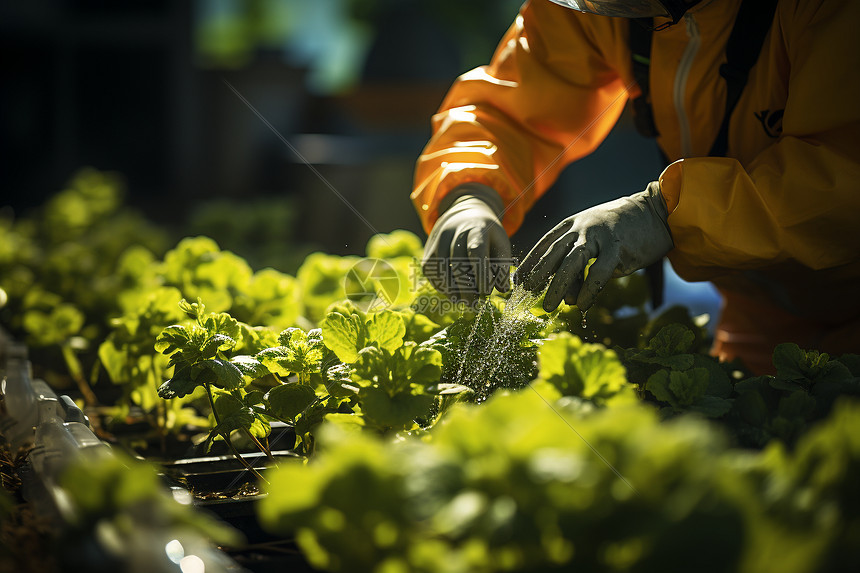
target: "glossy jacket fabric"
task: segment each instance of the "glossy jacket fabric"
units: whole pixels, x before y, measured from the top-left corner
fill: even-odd
[[[668,255],[676,271],[687,280],[712,280],[726,297],[726,307],[717,337],[724,359],[735,355],[732,344],[759,345],[762,355],[747,362],[768,360],[773,342],[792,340],[837,352],[860,352],[860,33],[860,3],[853,0],[781,0],[760,56],[731,119],[727,158],[706,157],[723,117],[726,87],[718,72],[740,0],[705,0],[674,26],[654,33],[651,57],[651,97],[660,146],[673,162],[659,177],[676,248]],[[504,226],[510,235],[521,225],[525,213],[555,180],[565,165],[592,152],[612,129],[627,100],[641,94],[632,76],[627,20],[580,13],[543,0],[527,1],[488,65],[466,73],[455,82],[433,120],[433,135],[417,163],[412,199],[428,233],[436,219],[439,201],[458,184],[478,181],[496,189],[505,202]],[[779,331],[769,332],[760,322],[770,320]]]

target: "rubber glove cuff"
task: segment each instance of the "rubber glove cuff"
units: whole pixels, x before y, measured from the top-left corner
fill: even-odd
[[[492,188],[476,183],[468,183],[454,189],[440,204],[440,215],[427,240],[422,264],[425,276],[439,291],[459,300],[470,301],[479,296],[489,295],[494,287],[504,292],[509,289],[509,271],[511,259],[510,241],[501,222],[504,205],[500,196]]]
[[[504,208],[504,204],[498,193],[490,187],[482,184],[473,182],[458,186],[442,199],[439,207],[440,219],[455,206],[464,202],[471,202],[470,200],[475,199],[479,200],[486,204],[492,211],[500,224]]]

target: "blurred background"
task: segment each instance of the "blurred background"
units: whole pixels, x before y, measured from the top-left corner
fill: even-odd
[[[125,181],[126,201],[179,236],[204,233],[259,267],[272,265],[287,273],[313,249],[336,254],[361,254],[371,234],[402,228],[425,237],[409,199],[415,161],[430,133],[430,119],[455,77],[486,62],[519,8],[520,0],[125,0],[32,0],[0,6],[0,187],[4,209],[25,213],[59,190],[83,166],[119,173]],[[525,225],[513,238],[515,255],[521,256],[563,215],[642,189],[662,169],[654,143],[638,136],[626,112],[612,134],[595,153],[570,167],[527,217]],[[714,306],[708,290],[703,304]]]

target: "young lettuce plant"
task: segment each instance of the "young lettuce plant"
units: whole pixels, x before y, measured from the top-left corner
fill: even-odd
[[[111,382],[121,388],[122,393],[112,409],[113,418],[124,420],[134,405],[140,408],[145,418],[161,440],[164,447],[166,435],[170,432],[174,432],[185,424],[201,425],[201,421],[189,404],[191,396],[162,401],[156,392],[164,380],[169,360],[163,355],[152,352],[152,342],[165,327],[182,319],[183,314],[177,307],[177,301],[181,299],[179,291],[172,287],[160,287],[155,289],[125,294],[123,305],[126,309],[125,313],[113,321],[113,330],[99,347],[98,352],[99,359]]]
[[[28,333],[27,341],[35,347],[52,347],[59,348],[68,373],[77,386],[87,406],[96,406],[98,402],[84,371],[85,370],[77,352],[88,345],[88,340],[80,334],[85,326],[85,316],[78,307],[73,304],[63,301],[59,295],[44,291],[36,287],[23,299],[26,309],[23,315],[23,328]],[[96,366],[93,372],[98,372]]]
[[[695,333],[681,324],[672,324],[662,328],[642,349],[618,350],[623,354],[630,381],[640,385],[640,397],[645,397],[645,390],[662,406],[662,414],[667,417],[685,412],[692,412],[711,418],[721,418],[732,409],[732,384],[725,367],[712,357],[695,351]]]
[[[295,451],[306,456],[313,451],[313,438],[311,431],[328,413],[349,413],[355,396],[341,389],[340,385],[331,383],[323,375],[323,364],[335,361],[322,341],[322,331],[316,328],[306,332],[298,328],[288,328],[280,333],[278,338],[279,346],[262,349],[255,357],[279,380],[289,380],[268,388],[263,398],[261,408],[268,415],[294,425],[297,441]]]
[[[783,343],[774,348],[773,361],[777,375],[748,378],[734,385],[734,407],[727,420],[743,446],[762,447],[773,439],[778,439],[792,447],[814,424],[827,418],[840,396],[860,396],[860,358],[856,355],[844,355],[837,358],[812,350],[807,351],[792,343]]]
[[[637,401],[636,386],[628,382],[625,369],[615,351],[598,344],[584,342],[581,338],[565,331],[550,336],[538,349],[539,367],[538,380],[547,382],[556,388],[562,396],[573,397],[589,402],[599,407],[606,407],[624,405]]]
[[[232,443],[230,436],[233,431],[241,431],[271,458],[271,452],[260,442],[259,437],[267,435],[270,429],[268,420],[252,406],[263,396],[258,392],[244,392],[246,377],[259,378],[269,374],[268,370],[255,357],[244,355],[228,357],[228,353],[241,342],[243,326],[226,313],[206,313],[203,302],[189,303],[183,299],[179,307],[194,322],[189,325],[172,325],[163,330],[156,340],[155,350],[170,357],[168,366],[174,368],[173,376],[159,387],[158,396],[167,399],[189,395],[198,387],[203,387],[210,404],[215,424],[205,442],[208,446],[217,437],[221,437],[236,457],[259,478],[263,477],[247,463]]]
[[[540,345],[540,332],[546,323],[546,319],[533,315],[526,300],[504,301],[490,299],[476,315],[464,315],[428,340],[424,345],[439,350],[444,361],[439,389],[447,395],[458,395],[481,403],[498,389],[521,389],[537,376],[537,350]],[[505,304],[502,310],[497,305]]]
[[[335,354],[342,364],[327,370],[332,381],[356,392],[362,423],[381,432],[411,430],[418,427],[418,420],[427,421],[436,398],[430,389],[438,382],[442,369],[442,356],[438,350],[406,340],[407,320],[412,318],[411,314],[388,310],[366,314],[357,309],[344,305],[328,314],[321,324],[324,345]]]
[[[306,332],[297,328],[288,328],[275,337],[271,330],[251,327],[234,319],[226,313],[206,313],[202,301],[193,304],[184,301],[179,305],[193,323],[184,325],[173,325],[163,330],[156,340],[155,350],[170,357],[169,366],[175,367],[173,376],[159,387],[158,394],[165,399],[186,396],[201,386],[210,403],[214,424],[205,443],[208,448],[215,439],[223,439],[236,457],[242,459],[230,438],[233,432],[241,433],[274,462],[268,441],[273,419],[295,426],[297,436],[296,453],[308,455],[312,450],[313,440],[309,431],[329,413],[349,413],[354,396],[329,383],[321,374],[323,362],[335,360],[323,344],[319,328]]]
[[[665,418],[691,412],[717,421],[730,428],[732,436],[744,447],[761,448],[776,439],[791,447],[808,431],[812,424],[826,418],[838,396],[860,396],[860,359],[855,355],[845,355],[835,359],[813,350],[807,351],[792,343],[779,344],[774,350],[773,361],[777,374],[744,378],[732,371],[732,365],[718,362],[716,358],[695,351],[695,334],[680,323],[663,327],[642,349],[617,350],[623,355],[629,379],[639,387],[640,398],[657,402]]]

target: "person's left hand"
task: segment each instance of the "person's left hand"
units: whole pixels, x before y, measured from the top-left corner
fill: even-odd
[[[591,307],[597,295],[610,278],[624,276],[659,260],[674,246],[667,222],[668,211],[659,189],[659,183],[654,181],[643,192],[595,206],[565,219],[545,235],[530,251],[514,274],[514,284],[522,284],[531,291],[540,291],[550,282],[543,303],[544,310],[551,313],[564,299],[567,304],[575,304],[583,311]],[[595,260],[585,278],[585,270],[591,258]]]

